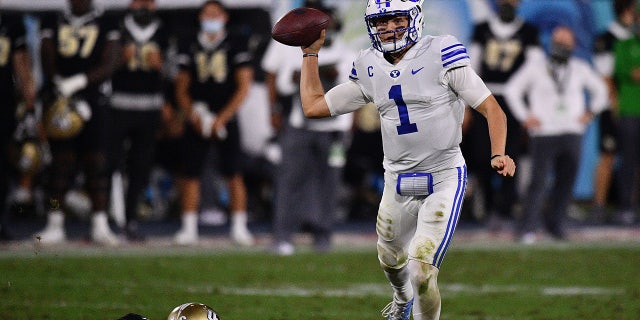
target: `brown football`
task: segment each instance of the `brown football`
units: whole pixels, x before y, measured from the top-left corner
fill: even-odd
[[[317,9],[302,7],[290,11],[280,18],[275,24],[272,29],[272,38],[277,41],[286,45],[293,46],[309,46],[320,37],[321,31],[329,25],[331,18],[329,15]]]

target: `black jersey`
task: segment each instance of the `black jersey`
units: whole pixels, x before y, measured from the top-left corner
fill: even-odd
[[[218,44],[212,48],[206,48],[198,38],[179,46],[179,63],[181,70],[187,70],[191,76],[190,94],[193,101],[205,101],[213,112],[217,112],[225,106],[237,89],[235,73],[238,68],[252,65],[252,56],[248,48],[246,38],[227,36]]]
[[[597,54],[609,53],[613,51],[614,44],[618,39],[609,29],[603,33],[597,36],[594,45],[594,53]]]
[[[539,40],[538,29],[534,26],[528,23],[520,21],[516,31],[510,37],[500,38],[492,29],[492,22],[486,22],[479,24],[475,27],[472,39],[473,43],[477,43],[483,48],[482,53],[482,57],[475,57],[481,59],[480,70],[477,71],[486,83],[506,83],[511,76],[524,63],[526,50],[534,46],[539,46]]]
[[[67,77],[79,73],[85,73],[100,64],[106,43],[111,40],[118,40],[120,36],[116,20],[111,17],[106,16],[100,11],[94,10],[78,18],[67,12],[48,16],[44,18],[41,24],[41,36],[44,40],[48,38],[53,40],[56,50],[56,54],[55,61],[58,74],[63,77]]]
[[[2,14],[0,17],[0,96],[4,100],[8,99],[13,100],[14,90],[15,90],[13,74],[14,74],[13,57],[14,53],[19,50],[26,50],[26,34],[22,16],[18,15],[8,15]]]
[[[603,75],[609,77],[613,74],[614,64],[614,47],[616,42],[632,37],[632,33],[617,21],[611,23],[606,31],[597,36],[594,42],[594,61],[596,69]]]
[[[150,68],[147,60],[148,52],[158,50],[163,54],[168,45],[168,36],[159,18],[146,26],[141,26],[135,23],[131,15],[126,15],[123,20],[121,27],[121,42],[124,49],[133,43],[136,47],[136,53],[133,59],[125,62],[119,69],[117,69],[112,77],[112,84],[114,92],[131,93],[145,93],[156,94],[162,92],[162,74],[160,70],[155,70]]]

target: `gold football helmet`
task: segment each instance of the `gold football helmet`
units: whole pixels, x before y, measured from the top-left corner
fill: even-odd
[[[20,143],[17,143],[10,152],[10,158],[12,163],[19,172],[26,175],[36,175],[43,167],[43,156],[40,144],[34,140],[27,140]]]
[[[55,99],[53,103],[46,111],[44,119],[44,127],[48,137],[55,139],[66,139],[74,137],[80,132],[84,125],[84,120],[80,113],[72,105],[72,101],[68,98],[60,96]]]
[[[186,303],[179,306],[175,307],[169,315],[167,320],[220,320],[219,315],[213,309],[206,305],[201,303],[196,303],[192,302],[190,303]]]

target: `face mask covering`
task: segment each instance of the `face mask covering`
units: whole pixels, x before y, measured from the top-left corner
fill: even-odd
[[[556,43],[552,43],[550,47],[550,56],[553,61],[560,64],[564,64],[568,61],[572,54],[572,50],[568,47],[564,45]]]
[[[147,8],[139,8],[141,9],[136,9],[131,11],[133,18],[135,22],[141,25],[147,25],[153,21],[155,17],[155,16],[154,12],[153,12]]]
[[[215,34],[223,30],[224,28],[224,23],[222,20],[218,19],[206,19],[201,22],[201,27],[203,31],[209,34]]]
[[[507,3],[505,3],[498,6],[498,15],[501,21],[507,23],[509,23],[515,20],[516,14],[516,9],[514,5]]]

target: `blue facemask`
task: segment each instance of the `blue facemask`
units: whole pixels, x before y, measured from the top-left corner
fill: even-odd
[[[220,19],[206,19],[201,22],[201,27],[204,32],[211,34],[215,34],[223,30],[224,28],[224,21]]]

